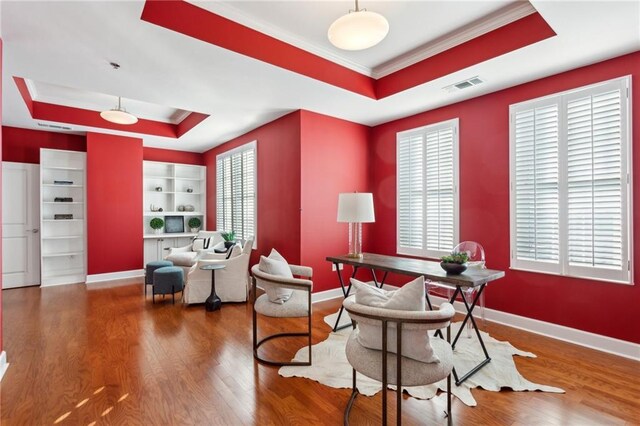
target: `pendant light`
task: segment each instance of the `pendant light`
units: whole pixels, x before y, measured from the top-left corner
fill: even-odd
[[[112,123],[124,125],[130,125],[134,124],[138,122],[138,118],[131,114],[126,111],[121,105],[121,97],[118,97],[118,104],[116,108],[109,110],[103,111],[99,114],[103,119]]]
[[[385,17],[380,14],[363,9],[359,9],[358,0],[355,0],[355,9],[335,20],[329,28],[328,33],[329,40],[334,46],[344,50],[349,50],[353,51],[362,50],[375,46],[385,38],[389,30],[389,24]]]

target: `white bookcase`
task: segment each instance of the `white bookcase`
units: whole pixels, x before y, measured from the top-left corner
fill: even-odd
[[[41,285],[46,286],[85,282],[87,269],[86,242],[86,154],[82,152],[48,149],[40,148],[41,214]]]
[[[188,224],[189,218],[198,217],[202,224],[200,229],[205,229],[206,211],[206,166],[201,166],[150,161],[143,161],[143,207],[144,215],[143,219],[144,235],[144,258],[145,264],[153,260],[157,260],[163,257],[164,248],[186,245],[196,233],[191,233]],[[167,233],[165,228],[162,233],[156,233],[150,226],[151,219],[158,217],[166,221],[168,216],[175,216],[184,218],[184,228],[182,232],[172,233]],[[151,210],[162,208],[163,212]]]

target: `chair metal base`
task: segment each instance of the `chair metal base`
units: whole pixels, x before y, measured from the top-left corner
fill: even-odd
[[[254,358],[259,362],[271,366],[308,366],[312,364],[312,351],[311,328],[311,315],[309,312],[308,321],[308,332],[279,333],[267,336],[258,341],[257,338],[257,313],[254,306],[253,311],[253,352]],[[258,353],[258,348],[264,343],[268,341],[280,338],[285,338],[288,337],[308,337],[308,349],[309,353],[308,357],[308,361],[297,361],[281,362],[273,360],[269,360],[261,357]]]
[[[353,379],[352,392],[344,413],[343,423],[345,426],[349,426],[349,420],[350,412],[355,402],[356,397],[361,392],[357,389],[356,378],[356,370],[353,368]],[[444,414],[447,418],[447,425],[452,426],[451,406],[452,402],[451,385],[451,373],[447,377],[447,409]],[[397,384],[397,426],[401,425],[401,411],[402,389],[402,384]],[[382,404],[382,424],[387,425],[386,389],[386,388],[381,389],[383,393]]]

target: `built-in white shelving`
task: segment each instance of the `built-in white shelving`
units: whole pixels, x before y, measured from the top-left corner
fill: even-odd
[[[41,262],[42,286],[85,282],[86,278],[86,166],[86,154],[81,152],[46,149],[40,149],[41,174]],[[56,218],[57,215],[72,215],[67,219]]]
[[[162,259],[165,247],[175,247],[188,244],[192,237],[197,234],[191,232],[187,222],[193,217],[198,217],[201,221],[202,225],[200,229],[204,229],[206,214],[206,167],[202,166],[149,161],[144,161],[143,168],[143,213],[144,243],[144,258],[145,264],[152,260]],[[160,233],[156,233],[150,226],[150,221],[156,217],[161,218],[166,221],[168,216],[177,217],[178,222],[183,221],[184,225],[181,232],[167,232],[166,228]],[[151,210],[162,208],[163,212]]]

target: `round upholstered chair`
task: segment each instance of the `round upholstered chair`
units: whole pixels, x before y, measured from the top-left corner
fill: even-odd
[[[183,280],[183,272],[182,268],[175,266],[167,266],[156,269],[153,273],[153,292],[152,299],[155,304],[155,295],[160,294],[164,295],[168,294],[172,294],[172,303],[175,304],[175,293],[183,291],[184,287]]]
[[[397,385],[397,425],[401,424],[402,387],[428,385],[447,378],[447,424],[452,425],[451,408],[451,372],[453,368],[453,352],[450,345],[450,323],[455,313],[451,304],[443,303],[438,310],[426,311],[413,311],[395,310],[362,305],[355,302],[355,296],[344,300],[343,305],[354,323],[380,327],[382,351],[362,346],[358,338],[360,327],[356,327],[352,332],[346,344],[346,356],[353,369],[353,390],[344,415],[344,423],[349,424],[349,414],[358,393],[356,378],[356,371],[374,380],[382,382],[382,412],[383,424],[387,424],[387,385]],[[438,362],[423,362],[403,356],[403,350],[407,352],[407,347],[403,348],[403,332],[422,332],[427,333],[431,330],[437,330],[447,327],[447,341],[432,336],[429,341]],[[388,347],[395,348],[391,352]]]
[[[252,294],[254,299],[253,308],[253,346],[254,358],[264,364],[275,366],[289,366],[312,365],[312,337],[311,316],[312,312],[311,293],[313,285],[311,279],[295,278],[289,278],[273,275],[260,270],[259,265],[254,265],[251,270],[252,276]],[[258,350],[261,345],[267,341],[285,337],[307,337],[308,361],[301,361],[283,362],[265,359],[259,355]],[[287,332],[270,335],[258,340],[258,315],[273,318],[307,318],[307,332]],[[290,297],[284,303],[274,303],[270,301],[267,292],[256,298],[258,286],[267,291],[274,289],[292,289]],[[311,278],[312,274],[312,268],[296,265],[288,265],[293,275],[302,277]]]

